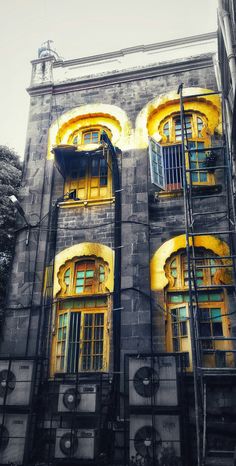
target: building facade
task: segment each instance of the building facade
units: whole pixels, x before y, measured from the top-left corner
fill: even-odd
[[[0,464],[137,465],[187,466],[191,465],[232,465],[235,445],[235,327],[234,248],[232,236],[235,225],[229,157],[224,138],[225,131],[215,70],[216,34],[207,34],[190,38],[128,49],[103,55],[63,61],[47,46],[41,49],[38,59],[32,61],[32,80],[29,88],[30,108],[21,196],[27,224],[22,220],[16,236],[16,245],[0,346],[1,410],[2,422],[0,456]]]

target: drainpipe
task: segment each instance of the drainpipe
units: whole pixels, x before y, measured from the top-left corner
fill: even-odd
[[[235,54],[233,48],[231,31],[230,24],[230,14],[223,7],[223,0],[218,0],[218,4],[219,6],[218,11],[219,15],[219,21],[222,32],[225,45],[230,71],[232,80],[232,84],[234,96],[235,96],[236,82],[236,63]]]

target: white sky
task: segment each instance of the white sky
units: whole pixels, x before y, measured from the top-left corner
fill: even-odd
[[[23,157],[25,143],[28,114],[29,97],[25,89],[30,84],[31,68],[30,60],[37,58],[37,51],[39,46],[48,39],[53,40],[58,54],[66,59],[106,52],[143,44],[158,42],[210,32],[216,30],[216,16],[217,0],[111,0],[65,0],[0,0],[0,60],[1,64],[0,85],[1,124],[0,145],[4,144],[13,148]]]

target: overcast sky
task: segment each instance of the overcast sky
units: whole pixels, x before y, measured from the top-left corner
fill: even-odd
[[[215,31],[216,27],[216,16],[217,0],[121,0],[117,1],[107,0],[91,1],[70,0],[0,0],[0,29],[1,33],[0,48],[1,67],[0,82],[1,124],[0,145],[4,144],[13,148],[23,157],[27,125],[29,98],[25,89],[29,85],[31,72],[30,60],[37,58],[37,51],[39,46],[48,39],[53,40],[58,54],[66,59],[106,52],[143,44],[158,42]]]

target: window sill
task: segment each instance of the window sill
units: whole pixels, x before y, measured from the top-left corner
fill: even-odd
[[[101,198],[95,199],[75,200],[69,200],[58,203],[58,205],[60,208],[83,207],[87,207],[99,205],[110,204],[115,202],[115,197],[108,197],[110,198],[106,198],[100,199]]]

